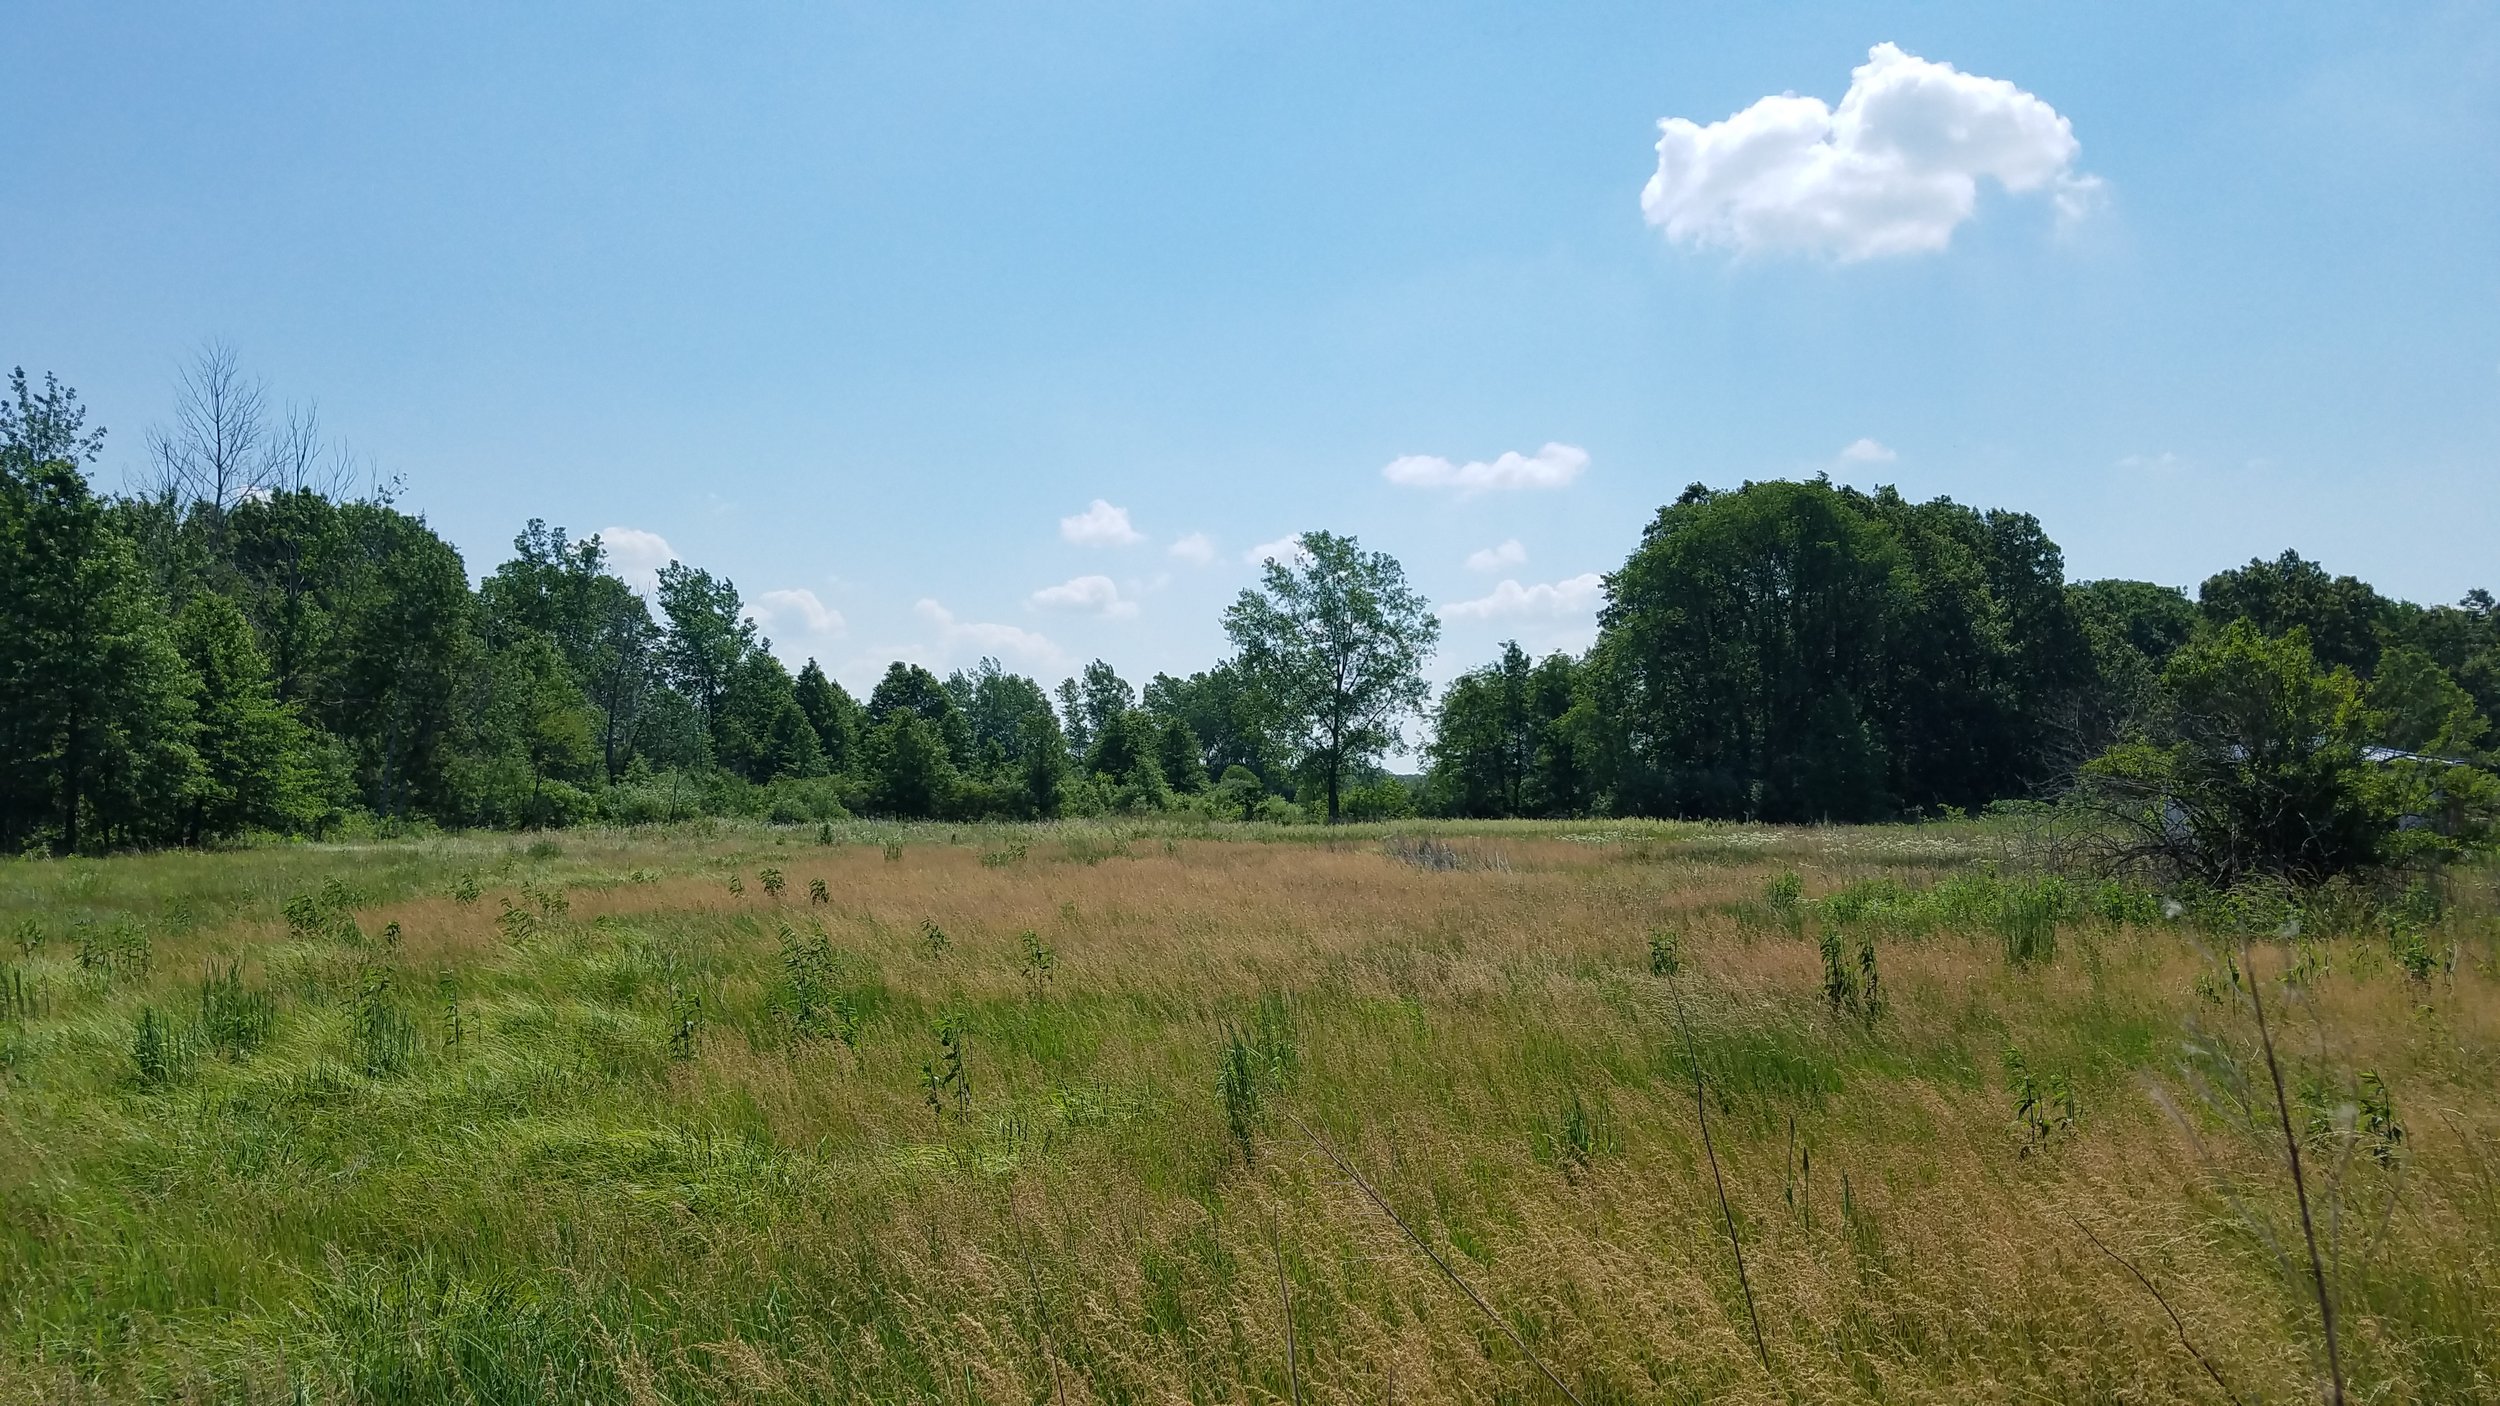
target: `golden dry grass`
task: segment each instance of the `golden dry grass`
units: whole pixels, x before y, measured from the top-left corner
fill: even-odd
[[[2317,1384],[2315,1312],[2273,1244],[2297,1250],[2279,1144],[2183,1073],[2192,1035],[2249,1057],[2251,1026],[2197,932],[2178,922],[2068,922],[2052,960],[2016,967],[1985,925],[1842,919],[1846,951],[1873,940],[1886,1004],[1872,1021],[1827,1005],[1817,940],[1850,884],[1889,877],[1914,892],[1971,869],[1985,833],[1504,826],[1443,834],[1457,868],[1408,863],[1377,835],[1065,830],[899,833],[901,850],[766,832],[566,835],[556,855],[489,840],[12,866],[0,880],[0,924],[32,917],[46,939],[11,965],[39,994],[4,1037],[0,1397],[23,1400],[1270,1401],[1289,1399],[1280,1256],[1305,1402],[1561,1399],[1299,1128],[1337,1146],[1585,1401],[2220,1401],[2159,1303],[2081,1233],[2086,1225],[2151,1278],[2243,1401],[2311,1399]],[[2258,952],[2320,1180],[2333,1183],[2346,1359],[2363,1400],[2500,1400],[2500,1112],[2493,905],[2482,876],[2434,937],[2455,967],[2416,982],[2367,933]],[[205,964],[231,957],[279,1003],[270,1043],[239,1060],[204,1052],[153,1086],[133,1073],[138,1010],[187,1020]],[[1688,1015],[1771,1366],[1758,1362],[1698,1127],[1677,1009]],[[794,1036],[785,952],[823,932],[850,1037]],[[2082,1116],[2035,1147],[2015,1121],[2005,1051],[2074,1088]],[[365,1073],[353,1013],[378,974],[418,1035],[407,1069]],[[2382,1078],[2405,1136],[2384,1166],[2331,1126],[2363,1069]],[[78,922],[143,925],[147,974],[81,971]],[[937,1019],[969,1030],[970,1111],[925,1097]],[[1228,1126],[1219,1070],[1234,1036],[1263,1058],[1246,1149]],[[337,879],[361,933],[290,932],[283,906]],[[1791,918],[1764,902],[1772,874],[1800,872],[1806,901]],[[1679,935],[1681,972],[1651,973],[1651,931]],[[1056,956],[1046,981],[1025,972],[1025,931]],[[701,1026],[672,1058],[673,1015],[693,1000]],[[2305,952],[2314,967],[2288,996],[2281,968]]]

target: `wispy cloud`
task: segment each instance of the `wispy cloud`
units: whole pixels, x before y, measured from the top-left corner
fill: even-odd
[[[1602,602],[1603,577],[1594,571],[1552,583],[1525,585],[1514,579],[1503,579],[1487,596],[1441,606],[1439,613],[1446,619],[1564,619],[1592,614]]]
[[[601,530],[598,535],[606,551],[611,568],[622,579],[647,596],[656,592],[659,570],[678,558],[670,544],[658,534],[633,527],[613,526]]]
[[[1489,462],[1477,461],[1460,464],[1439,456],[1411,455],[1396,459],[1383,468],[1383,478],[1399,486],[1453,491],[1463,498],[1491,491],[1561,489],[1576,480],[1587,468],[1590,456],[1578,447],[1549,441],[1530,456],[1510,451]]]
[[[1273,541],[1255,546],[1244,552],[1242,560],[1250,565],[1260,565],[1272,559],[1289,566],[1297,566],[1309,560],[1309,555],[1301,546],[1297,533]]]
[[[935,650],[901,650],[906,657],[932,658],[941,663],[954,663],[983,655],[994,655],[1038,669],[1057,670],[1067,667],[1066,655],[1054,642],[1039,633],[1009,624],[960,620],[937,600],[924,598],[915,603],[914,613],[936,632]]]
[[[1123,598],[1117,585],[1110,577],[1101,575],[1082,575],[1063,583],[1034,591],[1030,598],[1032,604],[1041,609],[1122,618],[1136,615],[1139,607],[1135,601]]]
[[[1891,463],[1899,458],[1895,450],[1874,439],[1861,437],[1841,449],[1836,458],[1845,465],[1858,465]]]
[[[1470,554],[1466,560],[1467,569],[1487,573],[1526,563],[1527,554],[1522,544],[1513,537],[1496,546],[1480,549]]]
[[[839,611],[825,604],[810,590],[803,588],[786,588],[762,592],[749,604],[748,613],[766,633],[794,638],[830,639],[847,632],[847,623]]]
[[[1193,565],[1202,566],[1212,564],[1218,556],[1216,545],[1208,535],[1202,532],[1193,532],[1177,539],[1168,548],[1170,556]]]

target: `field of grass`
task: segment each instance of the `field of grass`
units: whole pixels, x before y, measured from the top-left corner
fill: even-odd
[[[1133,1402],[1967,1401],[2227,1401],[2315,1401],[2324,1369],[2316,1299],[2257,1031],[2235,982],[2254,981],[2273,1022],[2354,1400],[2500,1401],[2500,912],[2488,872],[2464,878],[2445,917],[2395,936],[2314,913],[2236,966],[2234,939],[2140,894],[1995,877],[1985,828],[1781,830],[1625,825],[1186,830],[1145,826],[582,832],[0,866],[0,1401]]]

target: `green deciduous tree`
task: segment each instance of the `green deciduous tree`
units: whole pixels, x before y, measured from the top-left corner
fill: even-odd
[[[2199,589],[2199,607],[2208,622],[2217,628],[2245,618],[2263,634],[2279,636],[2299,628],[2307,633],[2314,656],[2325,665],[2345,667],[2366,678],[2376,666],[2381,629],[2391,619],[2391,603],[2368,585],[2351,576],[2331,576],[2319,565],[2288,549],[2273,561],[2257,560],[2208,578]]]
[[[1420,670],[1438,639],[1439,622],[1422,596],[1408,587],[1400,563],[1385,553],[1364,553],[1355,539],[1324,532],[1302,534],[1299,557],[1292,563],[1271,559],[1263,565],[1261,587],[1243,591],[1223,620],[1243,670],[1323,787],[1331,822],[1341,815],[1343,789],[1354,772],[1400,741],[1401,721],[1420,710],[1428,695]]]

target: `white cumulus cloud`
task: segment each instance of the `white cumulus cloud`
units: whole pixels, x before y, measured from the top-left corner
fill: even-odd
[[[1487,596],[1442,606],[1439,613],[1447,619],[1565,619],[1593,614],[1602,601],[1603,577],[1593,572],[1548,584],[1523,585],[1515,579],[1503,579]]]
[[[1527,554],[1522,544],[1515,538],[1507,540],[1496,546],[1481,549],[1470,554],[1466,560],[1467,569],[1479,572],[1490,572],[1526,563]]]
[[[924,598],[916,602],[913,612],[937,632],[936,658],[941,661],[990,655],[1044,669],[1066,668],[1067,658],[1056,644],[1043,635],[1008,624],[960,620],[937,600]]]
[[[1132,526],[1127,510],[1097,497],[1085,512],[1060,519],[1060,533],[1066,541],[1082,546],[1128,546],[1143,541],[1145,537]]]
[[[611,569],[622,579],[646,596],[656,592],[659,569],[678,559],[672,547],[658,534],[632,527],[612,526],[601,530],[598,535],[606,552]]]
[[[1676,243],[1746,252],[1800,252],[1845,261],[1942,250],[1975,209],[1978,183],[1985,178],[2016,194],[2048,193],[2063,218],[2080,217],[2097,200],[2102,184],[2074,166],[2081,149],[2068,120],[2048,103],[2006,81],[1969,74],[1882,43],[1872,49],[1836,108],[1797,94],[1766,97],[1726,119],[1704,125],[1679,117],[1661,121],[1657,168],[1640,196],[1644,217]]]
[[[1217,549],[1212,539],[1204,532],[1193,532],[1174,541],[1169,548],[1169,554],[1173,557],[1193,565],[1204,566],[1214,562],[1218,554]]]
[[[1122,597],[1116,583],[1109,577],[1101,575],[1082,575],[1063,583],[1035,591],[1030,598],[1033,604],[1041,609],[1092,614],[1115,618],[1134,616],[1138,610],[1136,602]]]
[[[1869,464],[1894,462],[1899,457],[1896,451],[1874,439],[1862,437],[1844,447],[1837,456],[1840,461],[1847,464]]]
[[[825,604],[810,590],[801,587],[763,591],[749,604],[748,613],[767,634],[777,634],[798,638],[833,638],[845,633],[848,625],[839,611]]]
[[[1578,447],[1549,441],[1531,456],[1507,451],[1494,461],[1459,464],[1439,456],[1411,455],[1398,458],[1384,467],[1383,475],[1390,483],[1408,487],[1455,490],[1463,498],[1487,491],[1562,488],[1574,481],[1586,469],[1590,456]]]
[[[1243,562],[1253,565],[1261,565],[1272,559],[1288,566],[1298,566],[1308,561],[1310,557],[1300,544],[1299,534],[1292,534],[1271,542],[1254,546],[1243,553]]]

